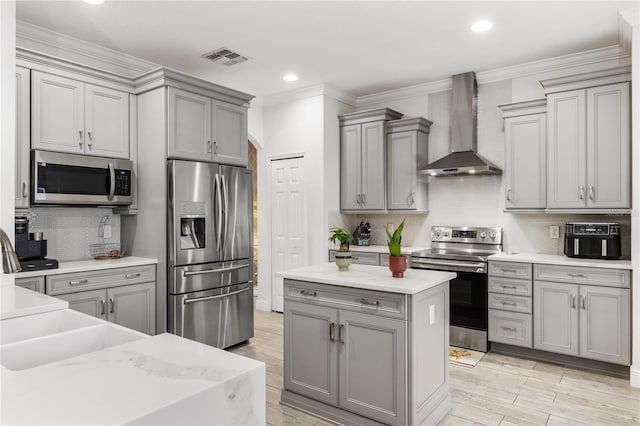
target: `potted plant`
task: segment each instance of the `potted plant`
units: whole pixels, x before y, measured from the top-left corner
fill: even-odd
[[[392,276],[395,278],[403,278],[403,272],[407,269],[406,256],[401,254],[401,236],[404,226],[404,219],[393,233],[392,235],[385,225],[385,231],[388,238],[388,244],[390,256],[389,257],[389,268],[392,272]]]
[[[351,262],[351,254],[349,251],[349,244],[355,241],[353,237],[346,229],[340,227],[332,227],[330,230],[331,234],[328,240],[335,244],[339,241],[339,250],[335,256],[336,265],[338,266],[339,271],[347,271]]]

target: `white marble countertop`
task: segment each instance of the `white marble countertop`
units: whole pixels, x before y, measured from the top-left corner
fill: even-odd
[[[68,302],[21,287],[12,285],[4,285],[0,287],[0,320],[22,316],[30,315],[68,308]]]
[[[170,334],[162,334],[18,372],[2,368],[2,411],[0,418],[2,424],[90,425],[103,424],[171,424],[178,425],[202,423],[207,418],[207,424],[242,425],[266,423],[265,392],[265,364],[257,361]]]
[[[364,252],[375,253],[388,254],[389,250],[387,245],[379,245],[359,246],[351,244],[350,249],[351,252]],[[413,252],[421,250],[428,248],[429,247],[413,246],[401,246],[401,254],[409,255]],[[338,250],[339,246],[330,246],[329,250]]]
[[[129,267],[146,265],[157,264],[157,259],[130,256],[117,259],[97,260],[85,260],[64,262],[60,262],[58,269],[51,269],[35,271],[21,272],[14,274],[15,279],[54,275],[67,273],[82,272],[100,270],[124,267]]]
[[[348,271],[340,273],[335,263],[326,263],[279,272],[275,275],[283,278],[348,287],[382,291],[405,294],[415,294],[448,281],[456,277],[456,273],[414,269],[408,268],[404,273],[404,278],[393,278],[388,267],[357,264],[351,264]]]
[[[606,260],[577,258],[573,258],[562,255],[541,254],[531,253],[499,253],[494,255],[489,256],[488,260],[500,261],[545,264],[570,266],[589,267],[615,269],[632,269],[631,260]]]

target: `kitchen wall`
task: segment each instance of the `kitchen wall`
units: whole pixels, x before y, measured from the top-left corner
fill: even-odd
[[[30,232],[42,231],[47,242],[47,257],[61,261],[67,261],[93,259],[89,248],[89,244],[107,243],[120,244],[120,215],[113,214],[111,209],[105,208],[71,207],[33,207],[27,217],[30,219],[29,228]],[[101,220],[107,220],[112,229],[111,238],[99,239],[99,231]]]
[[[429,177],[429,215],[347,215],[348,228],[353,230],[360,221],[368,221],[372,226],[372,244],[386,244],[383,224],[393,223],[397,226],[406,217],[403,245],[428,246],[430,239],[430,227],[435,225],[502,226],[504,231],[504,249],[515,252],[528,252],[561,254],[563,250],[563,224],[569,221],[601,221],[620,222],[623,228],[623,257],[630,258],[630,216],[582,215],[548,214],[543,213],[519,214],[504,212],[504,179],[500,176],[462,176],[458,177]],[[498,105],[505,103],[544,96],[538,80],[552,76],[569,75],[592,70],[596,67],[592,64],[586,67],[572,68],[482,84],[478,88],[478,153],[500,167],[504,167],[505,150],[503,120]],[[433,121],[429,138],[429,161],[435,161],[448,153],[450,124],[449,118],[450,90],[363,106],[357,109],[363,110],[388,106],[408,116],[423,116]],[[560,225],[561,232],[560,239],[548,238],[550,225]],[[603,69],[620,65],[617,61],[597,65]]]

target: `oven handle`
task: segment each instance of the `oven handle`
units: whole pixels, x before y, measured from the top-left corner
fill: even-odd
[[[109,201],[112,201],[114,197],[115,193],[115,171],[114,164],[109,162],[108,166],[110,178],[110,186],[108,198]]]
[[[482,273],[486,272],[486,264],[483,262],[461,262],[441,260],[432,260],[412,258],[411,259],[412,268],[414,264],[415,265],[424,265],[434,267],[444,267],[457,268],[462,271],[474,270],[474,272]],[[418,270],[421,266],[417,266]]]
[[[236,295],[250,290],[250,287],[248,287],[243,289],[229,293],[198,298],[194,298],[186,299],[183,300],[183,304],[188,304],[193,303],[210,300],[218,299]]]

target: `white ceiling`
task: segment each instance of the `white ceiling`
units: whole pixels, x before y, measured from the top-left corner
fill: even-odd
[[[159,64],[200,76],[220,84],[261,96],[325,82],[358,96],[438,80],[457,73],[473,70],[478,72],[586,50],[618,44],[618,11],[638,6],[637,1],[501,2],[440,2],[356,1],[326,2],[299,1],[295,2],[137,1],[106,0],[104,4],[96,6],[77,1],[21,1],[17,2],[17,19],[107,47]],[[200,55],[220,47],[226,47],[248,57],[250,61],[228,67],[202,59]],[[480,17],[494,22],[494,29],[486,33],[472,33],[469,26]],[[294,72],[300,76],[299,82],[285,83],[281,78],[286,72]]]

